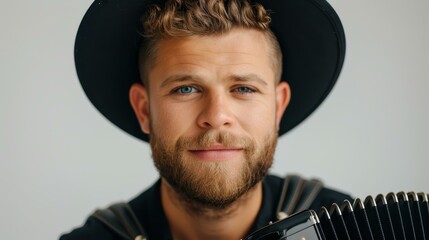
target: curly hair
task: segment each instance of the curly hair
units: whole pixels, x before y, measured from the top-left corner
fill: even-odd
[[[282,55],[279,44],[275,36],[272,32],[269,27],[271,19],[267,10],[260,4],[256,3],[252,3],[248,0],[166,0],[162,9],[159,5],[152,5],[141,19],[143,30],[141,34],[143,39],[139,54],[140,74],[144,85],[148,84],[148,73],[156,57],[157,43],[164,39],[168,39],[195,36],[201,36],[220,35],[228,32],[235,28],[255,29],[264,33],[271,47],[271,57],[273,61],[273,69],[279,82],[282,70]]]

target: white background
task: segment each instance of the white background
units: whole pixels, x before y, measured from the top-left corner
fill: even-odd
[[[94,208],[106,205],[114,201],[130,199],[155,181],[158,175],[153,166],[148,145],[125,134],[104,119],[87,100],[77,80],[73,59],[74,37],[81,19],[92,0],[73,1],[53,0],[1,0],[0,17],[0,239],[56,239],[61,233],[81,224]],[[429,156],[429,27],[429,2],[425,0],[362,0],[356,1],[330,0],[342,19],[347,35],[347,56],[343,71],[336,87],[321,107],[299,127],[280,139],[273,172],[279,174],[299,172],[305,176],[322,178],[325,184],[361,197],[371,194],[413,190],[429,192],[428,178]]]

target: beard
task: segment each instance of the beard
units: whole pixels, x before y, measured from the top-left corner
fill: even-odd
[[[225,210],[249,191],[266,176],[272,163],[278,136],[274,130],[272,134],[267,135],[259,147],[253,139],[246,137],[241,137],[228,133],[221,133],[213,131],[208,131],[196,137],[180,137],[174,145],[169,145],[153,131],[151,131],[150,142],[155,165],[161,175],[179,196],[183,200],[194,209],[206,209]],[[189,157],[188,149],[199,149],[209,147],[215,144],[221,144],[226,147],[238,147],[242,149],[242,153],[240,159],[234,159],[218,162],[208,162]]]

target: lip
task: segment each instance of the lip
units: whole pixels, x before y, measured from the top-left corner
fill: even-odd
[[[192,149],[189,151],[215,151],[232,150],[242,150],[242,148],[238,147],[228,147],[221,145],[213,145],[211,146],[202,148]]]
[[[234,159],[238,157],[242,153],[243,149],[238,147],[227,147],[220,145],[213,145],[215,146],[206,147],[199,149],[195,149],[189,150],[190,153],[198,159],[200,160],[207,161],[225,161]]]

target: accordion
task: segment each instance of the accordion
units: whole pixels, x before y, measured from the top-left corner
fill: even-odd
[[[372,240],[400,240],[404,239],[411,240],[429,240],[429,216],[428,195],[424,193],[409,192],[409,193],[400,192],[396,194],[390,193],[385,196],[379,193],[375,198],[368,196],[363,200],[357,199],[352,203],[346,199],[341,205],[334,204],[328,208],[323,207],[318,214],[312,210],[305,210],[278,221],[258,230],[242,240],[312,240],[316,239],[327,240]]]

